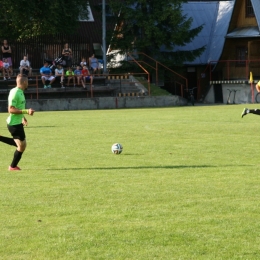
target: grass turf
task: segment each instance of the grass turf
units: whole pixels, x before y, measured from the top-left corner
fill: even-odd
[[[26,129],[28,147],[20,163],[21,172],[7,172],[15,148],[0,142],[0,172],[1,176],[0,189],[1,204],[0,209],[0,259],[140,259],[259,259],[260,252],[259,245],[260,218],[259,195],[260,182],[257,152],[260,138],[256,133],[260,123],[260,116],[248,115],[241,119],[240,115],[243,109],[242,105],[228,106],[213,106],[178,107],[170,108],[80,111],[58,112],[36,112],[33,117],[28,117],[29,125]],[[110,148],[115,141],[125,146],[122,155],[112,155]],[[7,113],[1,113],[0,118],[0,135],[9,136],[5,123]]]

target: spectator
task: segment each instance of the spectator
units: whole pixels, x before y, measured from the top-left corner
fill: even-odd
[[[86,79],[90,80],[90,84],[93,88],[94,86],[92,85],[93,81],[93,76],[91,76],[88,69],[87,70],[87,66],[83,66],[82,75],[82,80],[81,80],[83,88],[86,88]]]
[[[62,66],[60,65],[62,64],[58,64],[56,69],[55,70],[55,78],[59,80],[61,84],[61,88],[65,88],[63,84],[64,78],[64,70]]]
[[[28,76],[29,76],[29,80],[31,80],[31,78],[30,78],[32,74],[32,68],[31,68],[29,60],[28,61],[26,54],[23,59],[23,60],[20,61],[20,65],[19,70],[20,68],[20,74],[24,75],[22,74],[24,74]]]
[[[64,46],[64,48],[62,52],[63,57],[66,63],[66,67],[68,68],[72,66],[72,52],[71,47],[70,49],[67,42]]]
[[[82,69],[81,71],[80,66],[77,66],[75,72],[74,70],[74,75],[77,80],[77,85],[80,86],[81,85],[80,81],[81,83],[82,75]]]
[[[71,78],[73,80],[74,88],[75,86],[75,81],[74,72],[73,72],[71,67],[68,67],[70,68],[66,71],[66,75],[65,76],[67,77],[68,81],[67,86],[71,85],[70,84]]]
[[[0,73],[2,71],[3,73],[3,63],[1,59],[0,61]],[[4,75],[3,76],[4,78]]]
[[[83,57],[80,63],[81,68],[83,69],[83,66],[87,66],[87,63],[85,58]]]
[[[8,63],[9,63],[9,66],[11,75],[13,74],[12,65],[12,58],[11,60],[12,53],[11,46],[9,45],[7,40],[4,40],[3,43],[3,45],[1,49],[2,49],[3,57],[4,58],[6,58]]]
[[[89,59],[89,66],[92,71],[93,69],[93,74],[97,73],[95,72],[98,71],[98,73],[100,69],[99,67],[99,63],[97,57],[96,59],[94,53]]]
[[[47,61],[46,62],[45,60],[44,65],[40,70],[41,77],[42,81],[43,84],[45,89],[47,88],[51,88],[51,84],[54,82],[55,78],[56,77],[52,76],[52,72],[50,68],[47,66],[49,65]],[[46,85],[46,81],[49,81],[49,85]]]
[[[7,59],[5,58],[3,58],[3,72],[4,80],[8,80],[6,78],[7,76],[9,81],[10,79],[10,66]]]

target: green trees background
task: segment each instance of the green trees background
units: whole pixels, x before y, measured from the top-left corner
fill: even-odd
[[[114,32],[114,26],[109,26],[110,30],[107,31],[107,46],[110,45],[111,49],[118,50],[122,53],[136,51],[143,52],[155,58],[160,61],[170,64],[179,65],[186,61],[192,61],[204,51],[204,45],[197,49],[186,51],[176,51],[176,46],[183,46],[192,41],[197,34],[202,30],[203,25],[199,26],[195,28],[191,28],[192,22],[192,18],[183,15],[182,10],[181,11],[183,0],[125,0],[121,1],[115,0],[107,0],[113,15],[113,18],[108,21],[111,25],[116,24],[118,30]],[[58,33],[72,34],[77,26],[79,17],[86,19],[88,18],[88,1],[84,0],[66,0],[62,1],[56,0],[21,0],[17,1],[9,0],[1,0],[0,36],[9,39],[24,39],[41,35],[54,35]]]
[[[191,28],[192,22],[192,18],[183,15],[182,10],[182,0],[127,0],[123,1],[111,0],[109,2],[113,13],[117,16],[116,23],[119,31],[113,34],[111,44],[111,48],[125,52],[136,50],[147,54],[154,57],[159,60],[167,63],[179,65],[186,61],[192,61],[205,50],[204,45],[197,49],[187,51],[176,52],[175,47],[178,46],[183,46],[192,41],[197,34],[202,30],[203,25],[199,26],[195,28]]]
[[[88,10],[87,12],[88,2],[85,0],[65,0],[61,1],[55,0],[19,0],[15,1],[11,0],[1,0],[0,34],[2,37],[15,39],[22,39],[40,35],[48,35],[58,33],[70,33],[77,27],[77,21],[79,17],[84,18],[88,18]]]

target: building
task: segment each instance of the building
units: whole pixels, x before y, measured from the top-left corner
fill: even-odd
[[[188,16],[193,18],[193,27],[204,24],[204,28],[192,42],[183,47],[179,47],[178,50],[184,50],[197,48],[206,44],[206,49],[203,54],[192,62],[185,64],[186,70],[184,74],[188,79],[189,87],[198,86],[198,99],[207,93],[212,86],[216,96],[225,96],[221,87],[226,82],[242,82],[248,84],[250,71],[254,75],[254,79],[260,79],[260,51],[259,47],[260,41],[260,15],[258,11],[260,8],[260,0],[235,0],[233,1],[207,1],[195,2],[191,1],[183,4],[183,12]],[[215,100],[221,102],[221,97],[220,100]]]

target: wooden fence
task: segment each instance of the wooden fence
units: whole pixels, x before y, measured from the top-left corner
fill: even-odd
[[[22,59],[24,55],[28,55],[28,59],[31,63],[32,68],[35,69],[42,67],[44,59],[53,60],[57,57],[60,56],[65,43],[68,43],[70,48],[72,49],[73,59],[73,65],[79,64],[83,56],[87,59],[91,56],[94,52],[93,42],[85,37],[78,35],[71,36],[57,35],[56,37],[52,36],[40,37],[35,37],[29,40],[25,41],[8,41],[12,49],[12,56],[13,68],[18,68]]]

